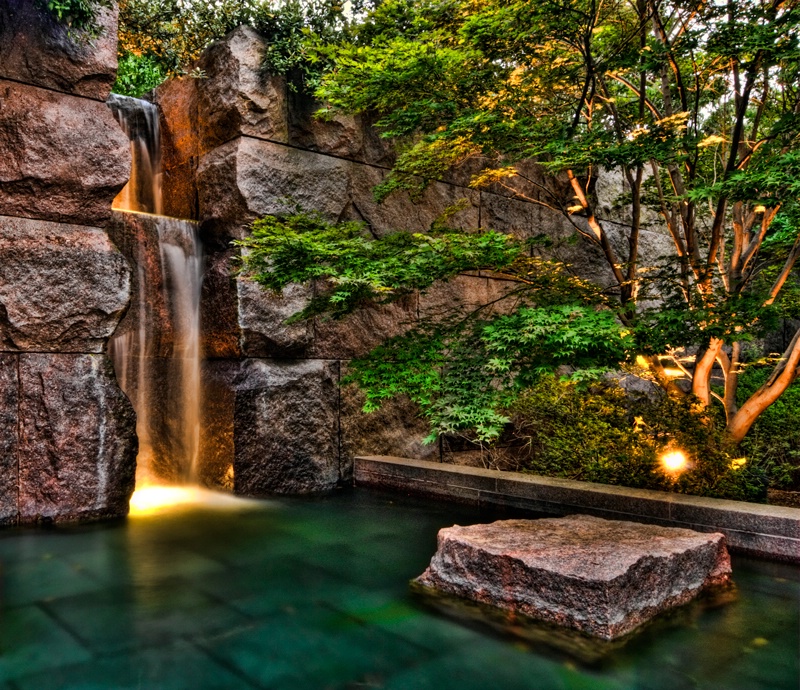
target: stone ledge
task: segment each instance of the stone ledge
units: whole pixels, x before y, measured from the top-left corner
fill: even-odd
[[[580,512],[606,518],[637,521],[668,526],[684,527],[703,532],[724,532],[731,550],[778,560],[800,563],[800,509],[668,493],[532,475],[385,456],[363,456],[355,459],[354,478],[355,484],[404,490],[463,502],[519,508],[549,515],[565,515]]]

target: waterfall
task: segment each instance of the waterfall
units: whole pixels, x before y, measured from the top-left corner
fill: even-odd
[[[114,208],[122,212],[122,228],[115,239],[134,266],[134,294],[129,312],[110,342],[109,348],[121,387],[132,401],[137,413],[137,431],[140,447],[137,462],[137,486],[166,483],[197,483],[199,479],[201,416],[201,383],[200,294],[203,274],[203,255],[196,222],[162,216],[160,132],[157,107],[148,101],[113,95],[108,104],[130,140],[133,161],[130,181],[114,201]]]
[[[162,211],[160,129],[158,109],[156,105],[147,101],[130,97],[111,94],[107,103],[125,133],[129,138],[132,157],[131,175],[128,183],[114,200],[112,207],[117,210],[147,212],[160,215]]]

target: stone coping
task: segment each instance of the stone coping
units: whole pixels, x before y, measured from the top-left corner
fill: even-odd
[[[638,489],[518,473],[387,456],[361,456],[354,459],[354,480],[357,485],[379,487],[431,495],[461,502],[518,508],[549,515],[583,513],[601,517],[688,528],[703,532],[723,532],[731,550],[772,559],[800,563],[800,509]]]

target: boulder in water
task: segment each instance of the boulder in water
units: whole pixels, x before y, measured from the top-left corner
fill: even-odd
[[[534,520],[507,520],[483,525],[455,526],[439,530],[438,549],[426,571],[416,581],[424,586],[577,630],[606,640],[621,637],[660,613],[693,600],[703,589],[728,583],[731,571],[724,535],[605,519],[582,515]]]

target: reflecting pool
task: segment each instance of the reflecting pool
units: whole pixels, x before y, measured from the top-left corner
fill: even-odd
[[[286,499],[255,502],[184,500],[177,505],[147,504],[125,523],[66,529],[1,531],[0,537],[0,688],[21,690],[134,688],[139,689],[324,688],[450,689],[680,689],[685,688],[797,690],[800,685],[800,568],[734,557],[737,600],[646,631],[599,666],[584,666],[569,657],[431,612],[409,592],[408,581],[423,571],[434,551],[437,530],[444,525],[489,521],[505,515],[392,494],[358,490],[318,499]]]

